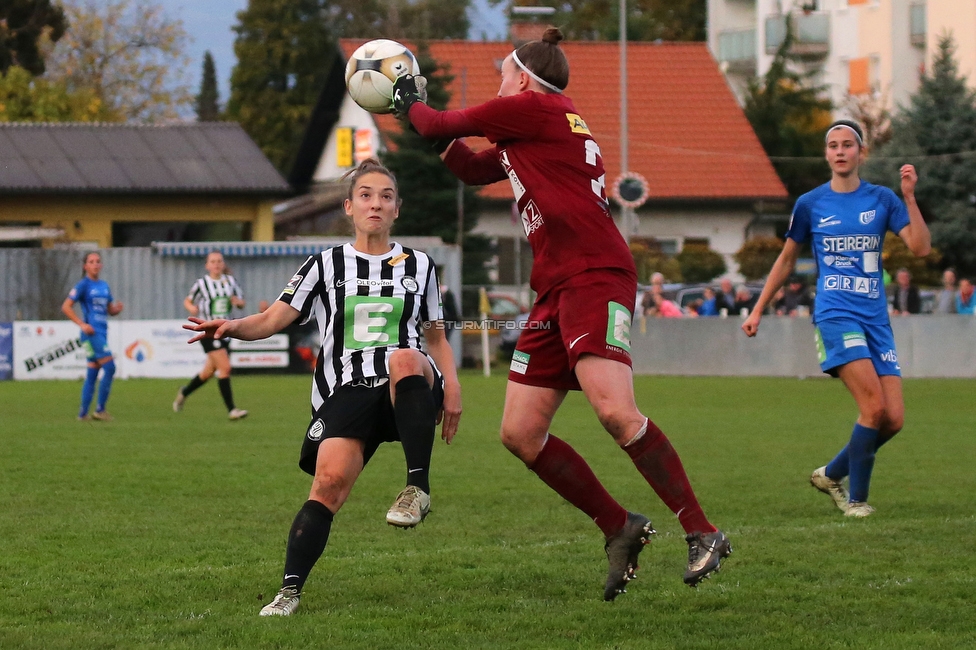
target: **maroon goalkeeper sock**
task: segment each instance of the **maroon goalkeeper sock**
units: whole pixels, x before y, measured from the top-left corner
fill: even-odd
[[[637,440],[624,447],[637,468],[659,497],[677,516],[686,533],[709,533],[717,530],[707,519],[699,504],[685,472],[679,456],[664,433],[652,422],[648,419],[646,432]]]
[[[586,462],[570,445],[549,433],[546,443],[530,469],[550,487],[566,500],[589,516],[608,537],[620,531],[626,522],[627,512],[605,489]]]

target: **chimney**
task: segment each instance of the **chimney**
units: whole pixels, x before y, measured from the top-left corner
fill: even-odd
[[[509,25],[509,33],[510,41],[515,49],[526,43],[531,41],[540,40],[547,26],[533,21],[522,21],[512,20]]]

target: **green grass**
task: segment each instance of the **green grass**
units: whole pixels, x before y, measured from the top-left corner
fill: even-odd
[[[78,423],[74,418],[80,382],[0,382],[0,649],[13,648],[718,648],[976,648],[976,492],[972,382],[951,380],[906,381],[907,429],[879,455],[870,499],[879,512],[866,520],[848,521],[806,481],[844,443],[856,414],[840,382],[825,380],[694,378],[637,378],[640,406],[671,436],[709,517],[728,533],[736,550],[721,573],[694,591],[680,583],[687,552],[680,527],[597,423],[581,395],[569,396],[552,429],[578,448],[622,505],[650,516],[659,532],[643,555],[639,579],[616,603],[601,602],[605,563],[600,532],[586,517],[555,496],[496,440],[505,378],[464,375],[465,411],[455,444],[435,446],[432,515],[412,532],[387,527],[384,513],[403,484],[403,460],[398,445],[382,446],[336,519],[328,547],[306,586],[301,608],[289,619],[262,619],[256,613],[278,588],[287,531],[310,482],[296,464],[308,412],[309,377],[235,377],[236,400],[252,414],[242,422],[228,422],[214,385],[193,394],[181,415],[169,410],[177,381],[135,380],[117,382],[110,405],[115,423]]]

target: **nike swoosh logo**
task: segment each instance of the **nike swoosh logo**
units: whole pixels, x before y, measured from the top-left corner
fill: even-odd
[[[299,575],[295,574],[287,574],[289,575],[285,575],[284,578],[286,580],[292,577],[300,577]]]
[[[828,222],[837,218],[836,215],[831,215],[831,216],[823,218],[820,219],[820,224],[824,224]]]
[[[408,474],[420,471],[422,471],[422,468],[415,468],[417,469],[412,469],[408,470]]]
[[[573,340],[569,345],[569,348],[572,349],[575,345],[577,343],[583,338],[589,334],[588,332]]]
[[[348,283],[354,281],[353,279],[347,279],[339,281],[335,284],[336,288],[340,288],[344,286]]]

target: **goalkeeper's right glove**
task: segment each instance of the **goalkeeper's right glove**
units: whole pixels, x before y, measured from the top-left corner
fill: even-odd
[[[400,116],[407,116],[412,105],[418,102],[426,103],[427,99],[427,95],[426,88],[427,82],[426,78],[420,75],[415,76],[409,74],[400,77],[394,82],[392,104],[394,113]]]

